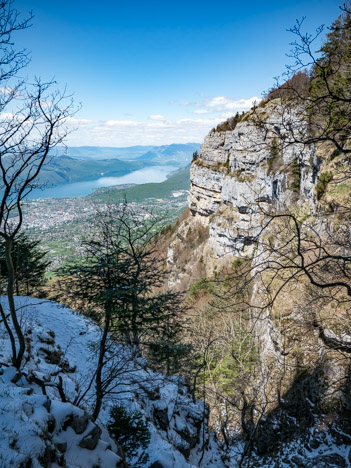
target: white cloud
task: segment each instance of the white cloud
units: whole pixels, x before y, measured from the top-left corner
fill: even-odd
[[[220,114],[222,119],[222,120],[226,120],[232,117],[233,117],[233,113],[232,111],[230,112],[223,112]]]
[[[216,97],[205,101],[205,104],[210,107],[217,107],[225,105],[228,101],[228,98],[227,98],[223,96],[219,96],[221,97]]]
[[[234,100],[223,95],[209,99],[205,99],[201,102],[184,102],[179,106],[187,108],[183,110],[183,117],[178,119],[167,119],[163,114],[150,114],[146,121],[128,119],[124,120],[115,120],[97,121],[73,118],[68,120],[68,125],[77,130],[69,134],[66,143],[72,146],[90,145],[103,146],[119,146],[148,145],[153,144],[158,145],[174,143],[184,143],[192,141],[201,143],[210,130],[224,120],[232,116],[236,113],[250,109],[255,101],[259,102],[259,98],[255,96],[247,99]],[[190,116],[194,117],[185,117],[184,114]]]
[[[214,112],[212,109],[197,109],[192,112],[195,114],[201,115],[206,114],[210,114]]]
[[[182,102],[180,105],[180,106],[185,107],[193,107],[200,106],[201,104],[197,102],[193,102],[187,101],[186,102]]]
[[[110,121],[106,121],[105,124],[106,125],[110,127],[122,127],[137,126],[138,124],[137,122],[130,120],[108,120]]]
[[[94,122],[88,119],[79,119],[72,117],[67,117],[66,122],[71,123],[76,125],[88,123],[91,123]]]
[[[221,110],[234,110],[232,111],[248,110],[252,107],[255,102],[258,103],[261,99],[256,96],[247,99],[233,100],[227,97],[223,96],[219,96],[205,101],[205,105],[212,108],[215,107]]]
[[[231,111],[228,115],[227,113],[225,117],[226,119],[237,112],[247,111],[253,106],[255,102],[257,103],[261,100],[256,96],[246,99],[241,99],[237,100],[229,98],[225,96],[219,96],[205,99],[201,102],[185,102],[180,105],[183,106],[196,108],[191,112],[194,114],[200,115],[221,113]]]
[[[72,146],[81,146],[85,145],[102,146],[118,146],[147,145],[153,144],[158,145],[174,143],[184,143],[192,141],[201,143],[206,134],[214,127],[224,119],[220,118],[183,118],[176,120],[161,121],[157,120],[140,121],[124,120],[94,121],[86,119],[81,119],[79,124],[72,121],[68,123],[76,130],[69,134],[65,143]]]
[[[158,114],[152,114],[151,115],[150,114],[148,118],[149,120],[158,121],[165,121],[166,119],[164,115]]]

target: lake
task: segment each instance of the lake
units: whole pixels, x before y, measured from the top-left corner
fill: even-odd
[[[167,179],[167,175],[180,168],[174,166],[152,166],[131,172],[122,176],[116,177],[103,177],[96,179],[57,185],[52,187],[48,187],[43,189],[36,189],[31,192],[27,199],[31,200],[41,198],[70,198],[86,196],[92,193],[94,189],[125,184],[133,184],[156,183],[162,182]]]

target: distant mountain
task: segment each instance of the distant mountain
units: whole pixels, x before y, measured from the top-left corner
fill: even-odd
[[[43,167],[40,173],[38,182],[41,184],[55,185],[63,183],[74,182],[85,180],[94,179],[104,176],[120,176],[150,165],[147,161],[122,161],[117,159],[107,160],[86,160],[78,159],[67,156],[61,156],[57,157],[53,157],[50,162]]]
[[[57,156],[66,155],[75,158],[87,160],[116,159],[134,159],[144,154],[154,147],[152,146],[145,146],[117,147],[82,146],[78,147],[65,147],[59,146],[52,151],[53,156]]]
[[[179,169],[173,173],[164,181],[160,183],[150,183],[137,185],[124,189],[120,189],[112,188],[94,192],[90,197],[95,201],[100,202],[119,202],[125,195],[128,202],[139,201],[149,198],[167,198],[171,196],[173,191],[189,190],[190,184],[190,165]]]
[[[177,165],[182,167],[187,165],[191,163],[192,159],[193,153],[200,150],[200,143],[188,143],[186,144],[174,144],[154,147],[143,155],[138,157],[137,160],[151,161],[155,163],[162,164],[172,164]]]
[[[134,146],[122,148],[118,147],[104,147],[92,146],[70,147],[57,147],[51,152],[55,156],[59,156],[64,155],[72,158],[84,160],[101,160],[105,159],[134,160],[138,159],[146,161],[152,161],[156,164],[166,164],[170,163],[181,167],[190,163],[192,159],[192,153],[200,150],[200,143],[187,143],[185,144],[174,144],[159,146]]]

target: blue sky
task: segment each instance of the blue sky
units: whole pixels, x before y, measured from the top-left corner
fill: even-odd
[[[254,99],[258,97],[274,83],[273,77],[281,74],[288,60],[286,56],[293,36],[285,30],[306,15],[305,31],[312,31],[321,24],[330,25],[340,12],[338,0],[268,0],[255,1],[219,0],[215,1],[201,0],[133,0],[102,0],[93,2],[77,0],[15,0],[14,5],[22,13],[33,9],[34,16],[32,28],[17,34],[16,46],[26,46],[31,52],[32,60],[26,73],[48,79],[54,77],[62,88],[67,84],[68,90],[74,93],[76,101],[82,103],[82,108],[71,123],[79,129],[69,136],[67,145],[129,146],[136,144],[165,144],[176,142],[201,141],[212,127],[237,111],[246,110]]]

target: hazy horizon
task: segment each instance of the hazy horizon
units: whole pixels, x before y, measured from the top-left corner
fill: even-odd
[[[312,33],[321,24],[329,25],[338,15],[340,2],[333,0],[287,0],[283,2],[275,0],[243,2],[224,0],[215,3],[205,0],[166,2],[158,0],[128,2],[105,0],[98,4],[76,1],[16,0],[15,5],[23,18],[28,10],[33,10],[32,28],[16,33],[16,47],[25,47],[30,51],[32,60],[26,70],[29,76],[39,76],[44,80],[56,79],[61,89],[67,85],[68,92],[74,94],[76,102],[82,102],[82,108],[70,121],[70,127],[78,129],[69,134],[66,143],[70,146],[104,146],[121,147],[140,145],[161,145],[203,140],[204,136],[219,123],[237,112],[246,111],[274,84],[274,77],[284,72],[290,45],[294,38],[287,30],[299,19],[306,16],[302,30]],[[317,50],[321,43],[320,37],[315,44]]]

